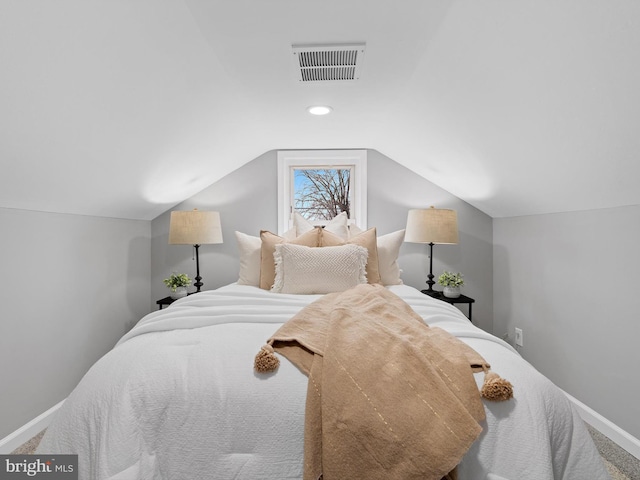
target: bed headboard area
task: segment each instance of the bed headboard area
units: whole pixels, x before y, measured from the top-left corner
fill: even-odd
[[[457,210],[461,240],[458,245],[440,249],[434,260],[434,273],[438,274],[447,269],[465,273],[465,292],[475,298],[474,317],[480,326],[491,331],[492,305],[492,265],[493,259],[492,218],[375,150],[367,151],[367,226],[375,227],[378,250],[391,251],[398,245],[398,231],[405,229],[408,209],[425,208],[431,205]],[[256,244],[262,230],[286,237],[278,228],[278,172],[277,151],[273,150],[259,156],[171,210],[190,210],[194,208],[219,211],[225,243],[218,245],[206,245],[200,248],[200,266],[205,290],[216,288],[236,281],[247,273],[248,258],[245,254],[251,243]],[[154,301],[167,295],[162,280],[175,271],[189,273],[192,277],[195,271],[192,248],[185,246],[168,246],[169,210],[152,221],[152,297],[150,301],[151,308],[156,308]],[[429,266],[428,252],[424,245],[401,243],[397,255],[397,268],[404,283],[419,288],[424,288]],[[383,268],[381,280],[383,284],[392,282],[398,275]],[[345,235],[345,231],[335,231],[328,225],[324,228],[340,237]],[[238,241],[235,232],[240,232],[242,240]],[[385,262],[394,263],[387,256]],[[386,247],[380,248],[381,241]]]

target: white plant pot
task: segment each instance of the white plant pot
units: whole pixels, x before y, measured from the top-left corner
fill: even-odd
[[[457,287],[445,286],[443,289],[443,295],[448,298],[457,298],[461,295],[460,288],[461,287]]]
[[[188,287],[185,286],[181,287],[176,287],[176,291],[175,292],[171,291],[170,295],[172,299],[178,299],[187,296],[187,288]]]

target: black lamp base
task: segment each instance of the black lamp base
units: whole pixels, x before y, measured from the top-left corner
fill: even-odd
[[[433,271],[433,253],[432,255],[434,243],[430,242],[429,245],[429,258],[430,260],[429,265],[430,269],[429,270],[428,279],[426,282],[428,286],[427,292],[432,292],[434,291],[432,287],[436,282],[432,279],[434,278]]]
[[[199,246],[201,246],[197,244],[195,245],[194,246],[195,250],[196,266],[196,275],[194,285],[196,288],[196,292],[194,293],[199,293],[201,290],[202,285],[203,287],[203,283],[201,282],[202,278],[200,275],[199,268]]]
[[[429,292],[433,292],[433,286],[437,282],[433,281],[434,276],[430,273],[428,276],[429,279],[426,282],[428,286],[427,291]]]

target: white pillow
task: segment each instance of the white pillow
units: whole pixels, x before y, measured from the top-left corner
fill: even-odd
[[[333,233],[338,236],[343,240],[347,240],[349,236],[349,230],[347,226],[348,221],[347,212],[342,212],[331,220],[324,226],[324,230]],[[297,237],[298,236],[311,230],[315,227],[312,223],[307,220],[298,212],[294,210],[294,215],[293,222]]]
[[[377,239],[378,262],[380,279],[383,285],[398,285],[404,283],[400,277],[401,271],[397,262],[400,248],[404,240],[405,229],[380,236]]]
[[[364,231],[355,224],[351,224],[348,226],[348,230],[349,238],[353,237],[358,235]]]
[[[260,282],[261,252],[261,238],[248,235],[238,231],[235,231],[238,246],[240,261],[240,266],[238,284],[245,285],[259,286]]]
[[[288,242],[294,240],[296,237],[296,231],[295,227],[293,227],[288,230],[284,232],[281,236],[286,241]]]
[[[366,274],[366,269],[368,250],[362,246],[351,244],[336,246],[315,248],[287,243],[277,244],[274,256],[276,267],[276,274],[272,291],[281,293],[300,294],[322,294],[343,291],[362,283],[367,283]]]

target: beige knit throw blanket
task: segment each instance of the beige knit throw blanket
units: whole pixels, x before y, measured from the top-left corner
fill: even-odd
[[[455,478],[455,468],[482,430],[479,424],[486,416],[472,371],[488,371],[489,365],[477,352],[443,330],[427,326],[421,317],[403,300],[382,286],[363,284],[344,292],[329,294],[306,307],[279,329],[256,356],[255,369],[262,372],[275,370],[279,363],[274,350],[286,357],[309,377],[305,413],[304,480],[382,479],[387,480],[439,480],[444,477]],[[498,397],[511,398],[511,384],[499,378]]]

